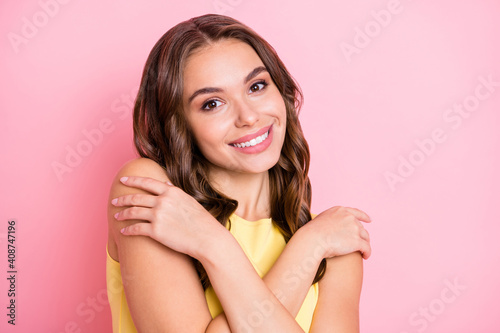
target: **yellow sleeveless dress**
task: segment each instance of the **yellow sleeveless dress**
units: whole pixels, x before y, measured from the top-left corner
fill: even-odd
[[[262,277],[268,272],[283,250],[286,244],[282,235],[279,230],[272,222],[270,218],[253,221],[248,221],[234,214],[230,218],[230,232],[238,242],[260,276]],[[107,259],[106,272],[108,297],[112,316],[113,333],[133,333],[137,332],[131,317],[126,300],[121,278],[120,267],[120,263],[111,258],[107,250]],[[305,332],[309,332],[314,311],[317,303],[319,292],[318,283],[311,286],[305,299],[295,319]],[[212,318],[223,312],[221,305],[212,287],[205,289],[205,295]]]

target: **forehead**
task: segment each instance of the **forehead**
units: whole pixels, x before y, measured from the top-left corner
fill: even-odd
[[[262,61],[255,51],[250,45],[235,39],[228,39],[216,42],[205,47],[197,51],[188,57],[184,69],[184,92],[187,93],[203,87],[223,87],[238,82],[242,84],[245,77],[255,68],[260,66],[264,66]]]

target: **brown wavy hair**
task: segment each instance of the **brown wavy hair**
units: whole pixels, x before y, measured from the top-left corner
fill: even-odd
[[[261,59],[284,100],[286,108],[286,133],[280,157],[276,165],[269,170],[271,219],[279,229],[287,242],[297,230],[311,220],[311,186],[308,174],[310,153],[298,119],[298,115],[303,99],[302,93],[271,45],[251,29],[243,24],[227,16],[208,14],[185,21],[168,30],[154,46],[146,62],[138,95],[135,102],[133,121],[135,146],[140,156],[152,159],[164,168],[171,182],[192,196],[224,226],[232,213],[236,210],[238,202],[215,190],[208,181],[208,162],[199,150],[183,113],[183,71],[187,58],[195,51],[220,40],[229,39],[237,39],[251,46]],[[210,285],[206,272],[200,263],[195,260],[195,265],[205,289]],[[325,273],[326,261],[322,260],[313,283],[319,281]]]

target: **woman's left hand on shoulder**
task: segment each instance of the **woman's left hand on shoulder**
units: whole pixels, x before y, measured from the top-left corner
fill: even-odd
[[[370,238],[368,233],[361,222],[367,223],[371,222],[370,217],[364,212],[358,209],[349,207],[335,206],[321,213],[302,228],[311,235],[313,235],[313,242],[318,253],[322,253],[323,258],[331,258],[359,251],[362,255],[364,259],[368,259],[371,254]]]

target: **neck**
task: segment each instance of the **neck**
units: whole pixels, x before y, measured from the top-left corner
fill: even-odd
[[[265,218],[269,218],[271,215],[270,204],[269,175],[268,171],[261,173],[252,174],[246,173],[231,172],[226,170],[211,170],[209,176],[211,185],[222,193],[229,197],[238,201],[238,206],[235,212],[236,215],[246,220],[253,221],[259,220]]]

